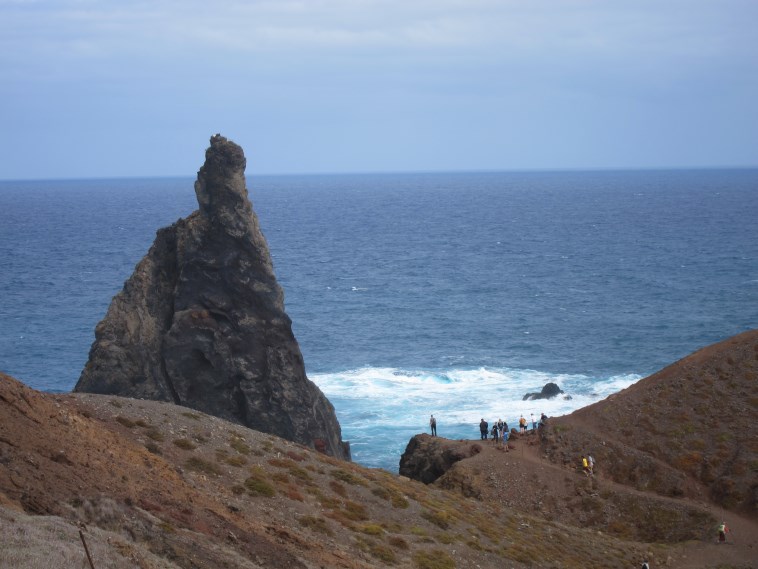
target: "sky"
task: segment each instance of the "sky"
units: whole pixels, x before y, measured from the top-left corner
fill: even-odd
[[[213,0],[0,0],[0,180],[196,175],[211,135],[219,132],[242,146],[248,159],[247,175],[308,173],[758,166],[758,0]]]

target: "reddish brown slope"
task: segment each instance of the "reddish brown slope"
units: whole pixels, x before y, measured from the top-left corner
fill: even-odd
[[[582,453],[593,453],[603,473],[617,482],[666,495],[706,498],[727,510],[734,510],[756,518],[758,502],[758,331],[749,331],[703,349],[642,380],[620,393],[553,422],[559,436],[551,439],[546,448],[555,461],[576,461]]]

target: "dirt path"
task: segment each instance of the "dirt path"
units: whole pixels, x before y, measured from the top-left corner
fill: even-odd
[[[674,504],[682,504],[708,512],[717,520],[726,522],[731,531],[725,544],[718,544],[714,528],[711,538],[701,541],[693,541],[672,548],[671,561],[667,566],[688,569],[725,566],[758,568],[758,522],[703,502],[687,498],[676,498],[664,496],[655,496],[660,500]],[[564,492],[566,488],[565,480],[581,481],[585,475],[581,471],[569,469],[552,463],[544,458],[539,445],[531,443],[531,434],[526,437],[511,442],[515,448],[508,453],[503,453],[505,463],[513,462],[512,470],[526,473],[540,483],[533,491],[531,507],[539,509],[539,501],[546,492]],[[602,470],[598,470],[594,478],[601,493],[603,489],[609,489],[650,499],[650,494],[614,482],[603,477]]]

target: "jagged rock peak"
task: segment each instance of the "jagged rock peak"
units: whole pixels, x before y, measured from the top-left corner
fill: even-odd
[[[217,133],[210,140],[210,146],[206,151],[206,161],[199,171],[197,180],[195,184],[195,190],[199,205],[200,212],[209,218],[213,218],[225,210],[243,208],[248,199],[244,175],[246,160],[242,148]]]
[[[302,356],[284,307],[282,290],[275,277],[269,251],[248,196],[244,175],[246,160],[241,147],[219,135],[214,135],[194,187],[200,210],[157,233],[155,242],[111,304],[104,319],[98,325],[88,361],[74,390],[174,402],[321,450],[337,457],[350,459],[349,446],[341,441],[341,430],[332,405],[314,383],[306,377]]]

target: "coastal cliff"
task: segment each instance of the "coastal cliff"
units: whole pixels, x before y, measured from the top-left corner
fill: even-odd
[[[349,445],[341,440],[341,430],[332,405],[306,376],[303,359],[284,308],[283,293],[275,276],[268,248],[249,199],[244,176],[246,160],[241,147],[219,135],[213,136],[194,188],[200,209],[157,233],[155,242],[112,302],[104,319],[97,325],[89,359],[74,390],[172,402],[305,445],[338,458],[350,459]]]

